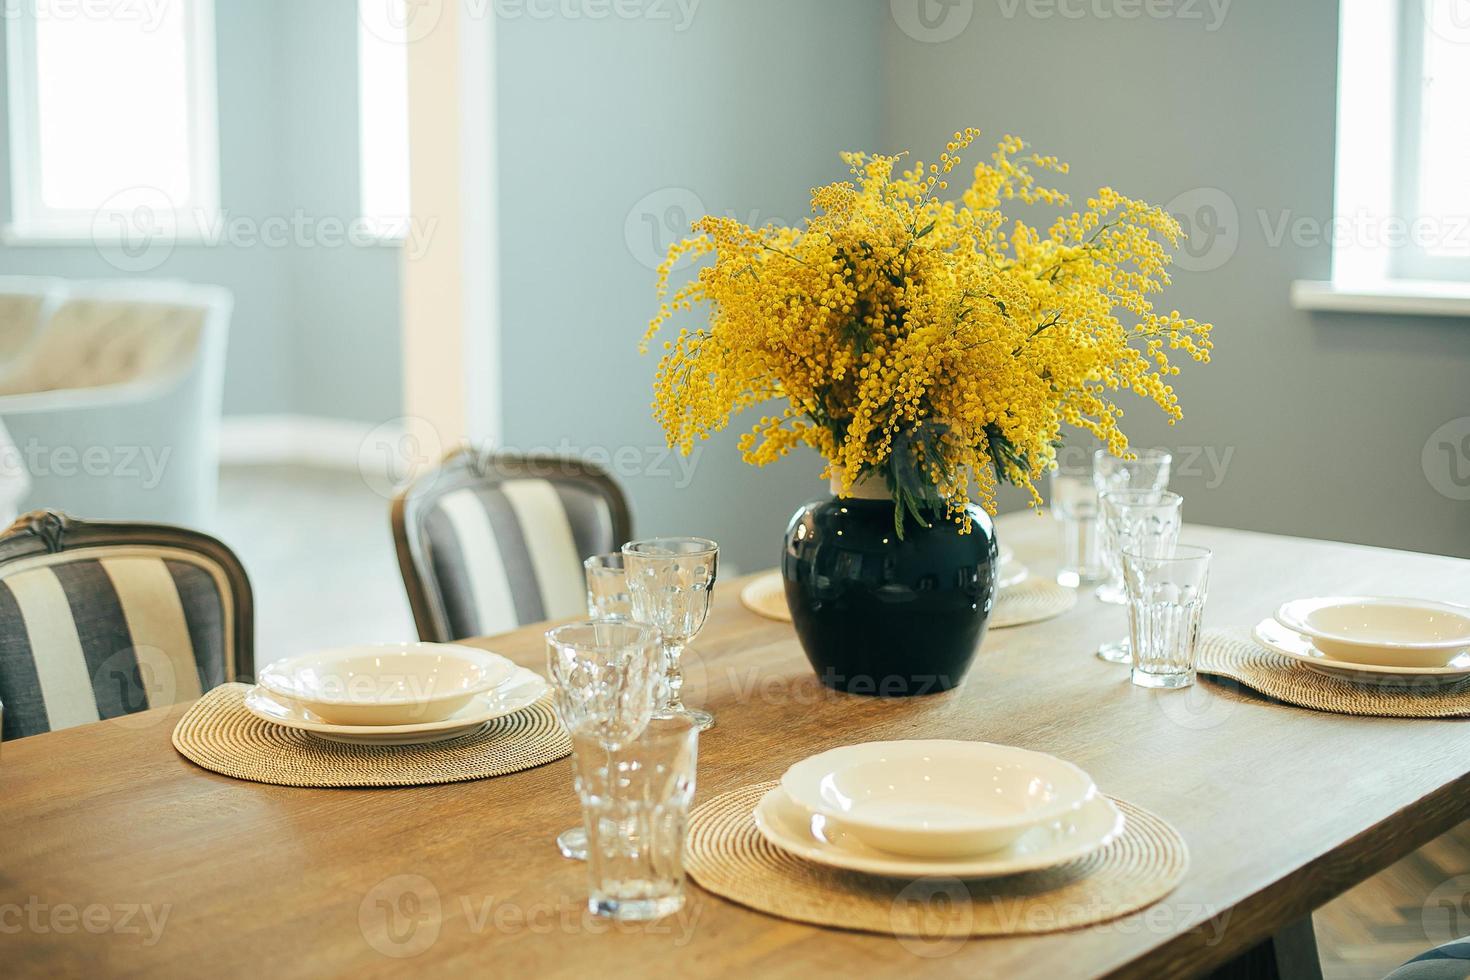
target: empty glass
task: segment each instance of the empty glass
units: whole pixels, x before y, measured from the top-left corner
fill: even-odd
[[[1104,532],[1114,545],[1112,556],[1118,559],[1117,575],[1122,578],[1121,553],[1126,551],[1147,555],[1168,554],[1177,543],[1182,521],[1182,497],[1174,493],[1149,490],[1112,490],[1101,495]],[[1132,663],[1130,640],[1125,637],[1118,641],[1101,644],[1096,654],[1105,661],[1122,664]]]
[[[689,806],[695,790],[698,729],[688,715],[655,715],[637,739],[614,746],[579,731],[573,732],[575,785],[582,803],[587,838],[590,887],[588,907],[595,914],[622,920],[645,921],[675,913],[684,903],[683,851]]]
[[[1161,450],[1142,450],[1132,454],[1134,458],[1130,459],[1114,456],[1105,450],[1095,452],[1093,463],[1093,478],[1095,489],[1099,495],[1115,490],[1140,490],[1165,491],[1168,486],[1172,461],[1171,453]],[[1106,580],[1097,588],[1095,594],[1101,601],[1120,605],[1127,602],[1117,547],[1109,538],[1104,527],[1102,546],[1105,565],[1108,571]]]
[[[614,747],[632,739],[646,726],[655,709],[663,670],[662,649],[657,629],[642,624],[608,621],[591,621],[564,625],[546,632],[549,676],[553,687],[558,718],[567,731]],[[557,839],[559,849],[567,858],[584,859],[588,843],[583,826],[564,831]]]
[[[1058,523],[1061,559],[1057,579],[1058,583],[1070,588],[1098,581],[1105,576],[1099,538],[1099,504],[1091,469],[1059,464],[1050,477],[1050,510]]]
[[[1195,682],[1199,629],[1208,590],[1211,551],[1202,547],[1178,545],[1163,555],[1149,555],[1124,552],[1123,561],[1129,605],[1130,633],[1133,655],[1132,683],[1146,688],[1181,688]]]
[[[620,552],[591,556],[583,562],[587,587],[587,604],[589,617],[594,620],[632,620],[632,604],[626,581],[623,556]]]
[[[699,730],[706,730],[714,724],[714,717],[706,711],[686,708],[682,701],[683,681],[680,664],[684,651],[705,625],[718,566],[718,544],[705,538],[671,537],[632,542],[623,547],[627,580],[632,599],[635,620],[655,625],[663,636],[665,673],[660,713],[683,713],[691,716]]]

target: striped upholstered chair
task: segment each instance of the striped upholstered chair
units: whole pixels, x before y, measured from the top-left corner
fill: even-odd
[[[224,682],[253,675],[252,593],[243,567],[227,546],[204,534],[172,526],[78,521],[54,511],[37,511],[23,516],[0,536],[0,701],[3,705],[3,738],[8,740],[185,701]]]
[[[631,514],[623,491],[607,472],[585,462],[565,458],[512,456],[461,450],[450,454],[439,467],[416,480],[393,502],[392,521],[399,562],[420,638],[433,642],[504,632],[526,622],[584,615],[586,590],[582,561],[592,555],[616,550],[631,537]]]

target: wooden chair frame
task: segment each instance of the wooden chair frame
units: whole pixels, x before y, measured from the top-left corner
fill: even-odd
[[[233,551],[218,539],[198,531],[170,525],[133,522],[97,522],[80,520],[55,510],[38,510],[22,515],[0,535],[0,569],[21,559],[82,549],[127,546],[168,547],[195,554],[212,562],[221,569],[230,588],[233,610],[234,675],[226,681],[254,680],[253,592],[245,569]]]
[[[436,468],[413,481],[394,498],[390,513],[397,558],[418,633],[425,642],[449,642],[452,638],[442,594],[433,584],[432,561],[428,543],[421,533],[421,517],[443,497],[455,492],[514,479],[549,479],[589,487],[609,502],[615,540],[622,542],[632,539],[632,514],[622,486],[607,471],[587,461],[570,457],[498,453],[463,447],[449,453]]]

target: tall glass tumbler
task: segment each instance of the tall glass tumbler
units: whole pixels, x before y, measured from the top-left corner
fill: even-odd
[[[1177,543],[1182,523],[1182,497],[1174,493],[1149,490],[1113,490],[1100,495],[1105,533],[1118,549],[1121,575],[1121,553],[1127,551],[1148,555],[1168,554]],[[1132,662],[1131,645],[1127,636],[1119,640],[1101,644],[1097,651],[1098,657],[1112,663],[1127,664]]]
[[[588,617],[593,620],[629,620],[633,618],[631,597],[627,585],[623,555],[619,552],[592,556],[583,561],[587,590]]]
[[[1099,529],[1099,503],[1090,466],[1084,468],[1060,464],[1051,474],[1049,510],[1057,522],[1060,544],[1060,562],[1057,578],[1058,584],[1073,588],[1098,581],[1106,575],[1101,548]]]
[[[717,575],[719,547],[714,541],[691,537],[667,537],[630,542],[623,547],[626,573],[635,619],[657,627],[663,638],[665,665],[663,697],[659,712],[688,714],[702,732],[714,724],[714,717],[707,711],[686,708],[682,699],[683,677],[680,663],[684,652],[705,624]]]
[[[613,747],[580,731],[573,732],[575,785],[582,803],[587,836],[590,885],[588,907],[595,914],[621,920],[646,921],[674,914],[684,903],[683,851],[690,803],[695,792],[698,730],[688,715],[655,715],[637,739]]]
[[[1123,560],[1129,605],[1130,630],[1133,658],[1132,683],[1145,688],[1177,688],[1190,686],[1195,682],[1200,626],[1207,597],[1212,553],[1206,548],[1180,544],[1163,555],[1148,555],[1125,552]]]
[[[1172,463],[1172,454],[1162,450],[1140,450],[1128,458],[1115,456],[1103,449],[1095,453],[1093,461],[1093,477],[1095,489],[1099,495],[1116,490],[1149,490],[1160,492],[1167,491]],[[1115,542],[1111,540],[1104,527],[1102,538],[1102,549],[1108,576],[1095,592],[1097,598],[1110,604],[1123,605],[1127,600],[1122,575],[1120,553]]]
[[[566,731],[599,740],[609,748],[632,740],[645,728],[656,709],[663,670],[662,647],[657,629],[641,624],[615,621],[590,621],[564,625],[547,631],[548,674],[554,691],[557,716]],[[585,859],[587,842],[584,826],[577,826],[558,835],[557,844],[564,857]]]

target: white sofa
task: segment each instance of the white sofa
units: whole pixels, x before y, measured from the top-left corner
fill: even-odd
[[[218,481],[218,439],[224,359],[232,297],[224,288],[173,281],[70,281],[0,277],[0,421],[9,434],[11,447],[0,447],[0,498],[5,492],[4,475],[18,458],[31,484],[17,502],[19,511],[48,506],[87,519],[146,520],[206,528],[213,524]]]

